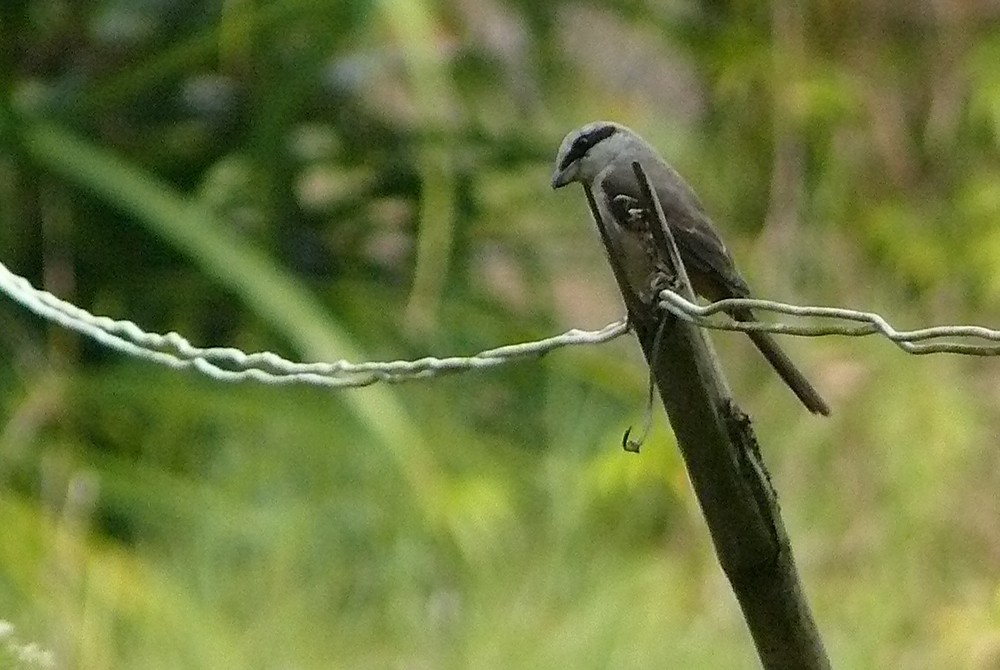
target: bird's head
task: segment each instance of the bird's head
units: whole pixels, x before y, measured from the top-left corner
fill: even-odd
[[[561,144],[556,157],[555,168],[552,178],[552,187],[556,189],[575,181],[588,184],[619,154],[633,144],[643,144],[642,140],[631,130],[619,124],[608,121],[595,121],[587,124],[567,134]]]

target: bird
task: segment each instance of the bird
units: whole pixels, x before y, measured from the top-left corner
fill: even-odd
[[[639,205],[644,200],[631,163],[638,161],[642,166],[656,194],[694,290],[697,294],[710,301],[732,298],[750,298],[751,292],[697,195],[679,174],[637,133],[621,124],[609,121],[594,121],[568,133],[562,141],[557,154],[551,184],[555,190],[577,181],[592,192],[604,227],[619,249],[621,265],[629,288],[646,304],[653,304],[664,268],[669,268],[667,250],[660,248],[644,223]],[[748,334],[754,345],[806,408],[812,413],[827,416],[831,411],[825,400],[768,333],[754,330]],[[739,321],[754,321],[754,315],[748,308],[729,310],[730,316]]]

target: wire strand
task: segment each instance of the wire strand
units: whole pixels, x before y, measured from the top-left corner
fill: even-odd
[[[272,385],[304,384],[337,388],[361,387],[380,382],[392,383],[452,373],[489,369],[528,357],[537,357],[563,347],[605,343],[628,332],[626,320],[619,320],[595,331],[573,329],[550,338],[495,347],[470,356],[426,357],[414,360],[377,361],[293,362],[271,352],[246,353],[233,347],[198,348],[176,332],[161,334],[147,332],[131,321],[96,316],[45,291],[36,288],[0,263],[0,292],[42,318],[90,338],[109,349],[175,369],[193,369],[212,378],[227,382],[250,381]],[[981,356],[1000,356],[1000,346],[967,342],[928,342],[942,338],[971,338],[1000,343],[1000,331],[980,326],[941,326],[899,331],[878,314],[841,308],[790,305],[770,300],[748,299],[728,299],[700,306],[667,289],[660,293],[661,307],[674,315],[705,328],[733,331],[764,331],[777,334],[816,337],[836,335],[857,337],[879,334],[910,354],[950,353]],[[739,308],[794,316],[841,320],[850,323],[796,324],[716,320],[711,317]]]
[[[540,340],[503,346],[483,351],[471,356],[427,357],[415,360],[377,361],[354,363],[347,361],[301,363],[288,360],[272,352],[247,353],[231,347],[199,348],[177,333],[158,334],[144,331],[132,322],[94,315],[33,286],[25,279],[13,274],[0,262],[0,291],[38,316],[91,338],[102,345],[125,354],[177,369],[192,368],[217,380],[231,382],[248,380],[268,384],[287,384],[300,383],[337,388],[366,386],[378,382],[397,382],[456,372],[487,369],[528,357],[537,357],[562,347],[606,342],[627,332],[626,321],[620,320],[594,331],[572,329],[562,334]]]
[[[746,332],[755,331],[810,337],[835,335],[852,336],[882,335],[910,354],[952,353],[979,356],[1000,356],[1000,346],[957,342],[921,343],[927,340],[949,337],[977,338],[1000,343],[1000,331],[980,326],[956,325],[930,327],[906,331],[898,331],[879,314],[840,308],[792,305],[769,300],[753,299],[724,299],[702,307],[669,290],[660,292],[661,306],[681,318],[706,328]],[[708,318],[720,312],[735,310],[740,308],[805,317],[830,318],[853,322],[860,325],[838,324],[819,324],[797,325],[754,321],[742,322],[733,321],[721,322],[712,321]]]

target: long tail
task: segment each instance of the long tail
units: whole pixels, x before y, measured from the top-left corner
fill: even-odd
[[[751,340],[782,379],[811,413],[829,416],[830,408],[813,386],[778,345],[769,333],[757,331],[748,333]],[[739,321],[749,321],[755,319],[750,311],[732,315]]]

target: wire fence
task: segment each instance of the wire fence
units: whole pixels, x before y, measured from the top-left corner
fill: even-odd
[[[90,338],[109,349],[176,369],[193,369],[212,378],[226,382],[251,381],[268,384],[304,384],[337,388],[360,387],[380,382],[396,382],[495,367],[529,357],[537,357],[562,347],[605,343],[628,332],[626,320],[620,320],[594,331],[573,329],[553,337],[489,349],[470,356],[428,357],[412,360],[353,362],[346,361],[305,363],[291,361],[271,352],[248,353],[229,347],[199,348],[177,333],[148,333],[131,321],[96,316],[45,291],[36,288],[0,263],[0,291],[36,315]],[[765,332],[809,337],[881,335],[911,354],[950,353],[983,356],[1000,355],[1000,344],[979,344],[954,338],[983,340],[1000,343],[1000,331],[978,326],[941,326],[905,331],[897,330],[878,314],[831,307],[798,306],[768,300],[748,299],[728,299],[700,306],[667,289],[660,294],[662,308],[679,317],[709,329]],[[798,324],[732,321],[711,318],[720,313],[738,308],[749,308],[755,311],[836,320],[842,323],[808,323]],[[952,337],[951,341],[929,341]]]
[[[679,317],[706,328],[733,331],[763,331],[771,333],[810,337],[838,335],[856,337],[880,334],[904,351],[913,354],[950,353],[979,356],[1000,356],[1000,345],[980,344],[969,342],[925,342],[942,338],[974,338],[1000,343],[1000,331],[980,326],[964,325],[937,326],[905,331],[897,330],[883,317],[875,313],[841,308],[793,305],[769,300],[753,299],[725,299],[701,307],[671,291],[663,291],[660,295],[662,307]],[[727,321],[714,321],[708,318],[721,312],[747,307],[753,311],[785,314],[800,317],[817,317],[852,322],[827,324],[798,324]]]

